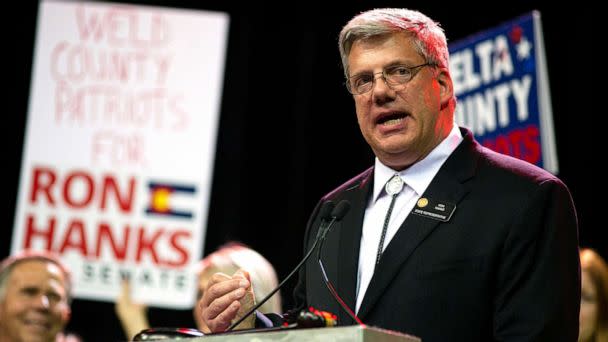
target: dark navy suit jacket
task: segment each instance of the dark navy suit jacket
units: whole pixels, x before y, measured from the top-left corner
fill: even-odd
[[[575,209],[567,187],[553,175],[531,164],[490,151],[477,143],[467,129],[461,129],[464,139],[443,165],[422,196],[435,202],[454,204],[456,208],[448,222],[410,213],[385,250],[365,294],[358,316],[365,324],[412,334],[427,342],[468,341],[577,341],[580,299],[580,273],[577,222]],[[314,242],[320,224],[319,209],[322,202],[348,200],[352,207],[344,218],[332,227],[323,245],[322,258],[329,278],[346,304],[354,310],[360,242],[364,212],[373,186],[373,168],[370,168],[325,196],[316,207],[308,223],[304,246],[307,251]],[[310,306],[337,314],[341,325],[354,324],[353,320],[341,309],[324,284],[317,260],[313,256],[301,270],[295,292],[296,302],[299,308]]]

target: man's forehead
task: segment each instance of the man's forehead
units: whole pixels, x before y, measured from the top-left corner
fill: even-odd
[[[36,259],[26,260],[20,262],[14,266],[13,272],[11,272],[11,278],[15,280],[21,280],[23,281],[27,279],[31,280],[35,279],[46,278],[46,277],[54,279],[64,284],[66,280],[65,275],[60,267],[54,263],[46,260]]]

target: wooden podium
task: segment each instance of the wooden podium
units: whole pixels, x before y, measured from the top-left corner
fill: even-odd
[[[421,342],[421,339],[413,336],[393,331],[367,326],[347,326],[345,327],[336,327],[301,329],[289,329],[269,331],[263,331],[237,332],[226,334],[211,335],[185,339],[167,339],[163,341],[212,342],[228,341],[235,342],[245,342],[282,341],[280,342],[303,341],[362,342]]]

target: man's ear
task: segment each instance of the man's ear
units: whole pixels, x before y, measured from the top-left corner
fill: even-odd
[[[448,71],[443,68],[439,68],[437,78],[440,88],[440,93],[441,109],[445,108],[449,105],[452,98],[454,94],[453,83],[450,75]]]

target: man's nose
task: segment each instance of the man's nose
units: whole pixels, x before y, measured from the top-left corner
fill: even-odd
[[[36,301],[36,306],[42,309],[46,309],[50,308],[50,301],[47,295],[39,295]]]
[[[387,82],[383,74],[382,73],[378,73],[374,75],[374,79],[372,91],[374,101],[379,102],[384,102],[388,100],[394,96],[390,95],[393,90]]]

